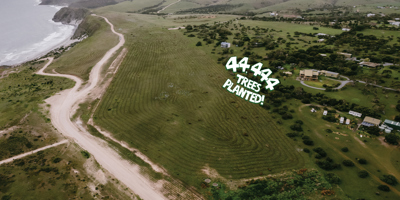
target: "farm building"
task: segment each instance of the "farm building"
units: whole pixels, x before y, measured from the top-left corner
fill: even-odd
[[[328,55],[324,54],[320,54],[320,56],[326,57]]]
[[[381,122],[381,120],[377,119],[367,116],[363,119],[365,120],[361,123],[361,125],[370,127],[371,126],[379,126],[379,125]]]
[[[321,69],[320,74],[324,75],[328,77],[337,78],[339,78],[339,73],[329,71],[323,70],[322,71]]]
[[[374,14],[371,13],[367,14],[367,17],[374,17],[376,15]]]
[[[352,29],[346,28],[342,28],[342,31],[350,31]]]
[[[393,130],[397,130],[400,131],[400,122],[398,122],[386,119],[384,122],[385,125],[392,128]]]
[[[230,43],[226,42],[221,42],[221,48],[230,48]]]
[[[314,36],[327,36],[329,34],[320,33],[318,33]]]
[[[340,52],[336,52],[340,55],[342,55],[347,58],[351,58],[352,54]]]
[[[362,66],[372,67],[376,67],[382,64],[370,62],[360,62],[359,65]]]
[[[393,20],[388,20],[389,24],[396,26],[399,26],[400,24],[400,22],[397,22]]]
[[[305,70],[300,70],[300,78],[303,80],[318,80],[318,78],[319,72],[317,70],[311,69],[307,69]]]
[[[357,117],[361,117],[362,115],[362,113],[360,113],[353,111],[351,111],[350,109],[349,114]]]

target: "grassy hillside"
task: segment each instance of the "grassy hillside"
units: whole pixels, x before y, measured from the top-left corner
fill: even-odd
[[[107,51],[118,43],[118,37],[110,31],[110,27],[101,17],[88,16],[85,22],[89,26],[90,24],[89,30],[92,35],[76,45],[76,46],[63,54],[63,56],[53,62],[53,64],[46,69],[46,72],[51,72],[54,68],[58,73],[71,74],[79,77],[84,80],[88,80],[90,71],[92,67],[96,64]]]
[[[221,177],[229,179],[237,179],[254,177],[264,174],[276,173],[286,169],[301,168],[304,164],[303,159],[291,142],[279,129],[267,111],[262,109],[257,105],[239,100],[221,87],[230,75],[201,50],[197,49],[194,43],[177,31],[170,31],[156,27],[147,20],[142,20],[142,15],[128,14],[109,14],[108,16],[118,28],[125,30],[129,51],[117,74],[95,113],[95,122],[113,133],[116,138],[126,141],[143,152],[152,160],[156,161],[165,167],[171,175],[178,178],[191,185],[199,187],[199,182],[208,175],[201,170],[215,170]],[[130,26],[133,21],[136,26]]]

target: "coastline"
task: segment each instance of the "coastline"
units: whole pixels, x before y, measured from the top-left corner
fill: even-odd
[[[32,61],[44,56],[50,52],[56,49],[64,46],[64,47],[68,46],[73,43],[81,41],[83,39],[71,39],[78,27],[82,20],[76,21],[70,24],[66,24],[59,22],[54,22],[52,19],[54,16],[63,6],[45,5],[43,6],[55,7],[58,11],[54,14],[52,18],[48,19],[50,23],[54,23],[60,26],[64,26],[59,28],[57,32],[48,33],[48,35],[41,40],[29,45],[28,47],[18,50],[12,50],[15,52],[6,52],[5,56],[2,60],[4,64],[0,64],[0,66],[16,67],[28,62]],[[41,6],[38,0],[36,6]],[[65,26],[73,26],[71,27],[67,27]],[[14,53],[17,51],[19,53]]]

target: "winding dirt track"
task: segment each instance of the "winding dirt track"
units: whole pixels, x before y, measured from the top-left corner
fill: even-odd
[[[74,111],[73,107],[85,100],[85,99],[96,87],[100,83],[101,71],[102,66],[106,63],[117,50],[124,45],[125,41],[124,37],[122,34],[115,32],[113,24],[110,23],[107,18],[102,17],[111,27],[112,32],[119,36],[119,43],[107,52],[101,60],[93,67],[87,84],[80,91],[79,89],[82,85],[82,80],[75,76],[62,74],[48,74],[43,71],[50,65],[54,58],[49,58],[49,62],[36,74],[42,75],[68,78],[74,80],[76,83],[72,89],[65,90],[47,99],[46,102],[51,105],[50,111],[52,123],[56,129],[66,136],[73,139],[78,144],[92,155],[103,168],[107,170],[112,174],[120,181],[132,190],[143,199],[153,200],[164,199],[166,198],[155,188],[155,184],[142,175],[140,173],[139,166],[136,166],[121,158],[121,156],[115,151],[84,130],[81,129],[71,121],[71,116],[73,115]]]

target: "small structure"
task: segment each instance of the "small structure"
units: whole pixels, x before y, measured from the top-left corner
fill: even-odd
[[[289,76],[293,75],[292,74],[292,72],[286,71],[287,72],[282,72],[285,74]]]
[[[350,124],[350,119],[346,119],[346,120],[345,124],[348,125]]]
[[[221,48],[230,48],[230,43],[226,42],[221,42]]]
[[[382,64],[370,62],[360,62],[359,65],[361,66],[374,67],[374,68]]]
[[[360,113],[353,111],[351,111],[350,109],[349,114],[357,117],[361,117],[362,115],[362,113]]]
[[[318,33],[314,36],[327,36],[329,34],[320,33]]]
[[[352,29],[346,28],[342,28],[342,31],[350,31]]]
[[[374,17],[376,15],[374,14],[371,13],[367,14],[367,17]]]
[[[328,55],[324,54],[318,54],[321,56],[326,57]]]
[[[340,117],[340,123],[342,124],[344,121],[344,117]]]
[[[381,120],[377,119],[367,116],[363,119],[365,120],[361,123],[361,125],[369,127],[372,126],[379,126],[379,125],[381,122]]]
[[[324,42],[325,39],[321,39],[317,40],[318,42],[319,43]]]
[[[336,52],[341,55],[342,55],[347,58],[351,58],[352,56],[352,54],[341,52]]]
[[[317,70],[311,69],[307,69],[305,70],[300,70],[300,78],[306,80],[318,80],[318,78],[319,72]]]
[[[385,125],[393,129],[394,130],[400,131],[400,122],[393,121],[388,119],[385,119],[384,124]]]
[[[400,24],[400,22],[399,22],[392,20],[388,20],[389,24],[393,25],[394,26],[399,26]]]
[[[396,21],[400,21],[400,18],[395,18]]]
[[[328,112],[327,110],[324,110],[323,115],[326,116]]]
[[[315,112],[317,111],[313,108],[312,107],[311,112],[315,113],[313,112]]]
[[[329,77],[335,78],[339,78],[339,73],[329,71],[325,70],[321,70],[320,73],[321,74],[326,76]]]

